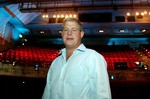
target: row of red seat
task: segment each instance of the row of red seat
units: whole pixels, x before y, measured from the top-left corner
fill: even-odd
[[[40,66],[45,67],[49,67],[51,63],[57,56],[59,52],[59,49],[47,48],[42,48],[31,46],[21,46],[23,47],[19,47],[12,49],[6,50],[6,51],[1,53],[0,56],[1,61],[3,61],[3,63],[12,64],[14,61],[16,65],[27,66],[34,66],[38,64]],[[133,51],[129,50],[131,51],[126,50],[128,51],[112,51],[114,52],[100,51],[100,52],[105,58],[107,62],[108,66],[108,69],[114,69],[114,63],[117,62],[127,62],[127,65],[129,69],[132,69],[137,68],[135,62],[138,61],[138,56],[135,55]]]
[[[149,58],[150,58],[150,47],[144,46],[140,46],[141,51]]]
[[[57,57],[58,53],[59,50],[57,49],[46,48],[42,48],[31,46],[25,46],[19,47],[19,46],[16,48],[7,50],[4,52],[2,52],[1,58],[4,63],[10,64],[14,62],[17,64],[15,65],[28,66],[35,66],[37,64],[40,66],[49,67],[50,64],[54,59],[55,58]]]

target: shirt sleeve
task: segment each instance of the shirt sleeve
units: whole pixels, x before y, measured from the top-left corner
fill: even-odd
[[[103,56],[96,52],[95,53],[95,54],[90,57],[89,75],[90,91],[91,89],[90,98],[88,99],[111,99],[111,92],[110,87],[108,74],[107,69],[107,64]]]
[[[47,74],[46,84],[42,97],[42,99],[50,99],[50,97],[51,91],[50,93],[51,87],[50,75],[51,77],[50,73],[51,75],[50,68]]]

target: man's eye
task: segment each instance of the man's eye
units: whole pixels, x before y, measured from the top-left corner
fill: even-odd
[[[68,31],[68,29],[64,29],[64,31]]]
[[[71,29],[74,31],[76,31],[76,29]]]

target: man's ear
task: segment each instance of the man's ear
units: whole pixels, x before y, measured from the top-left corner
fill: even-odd
[[[84,35],[84,31],[81,31],[81,39]]]

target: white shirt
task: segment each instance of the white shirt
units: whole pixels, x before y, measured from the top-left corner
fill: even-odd
[[[47,75],[47,81],[43,95],[42,99],[111,99],[111,92],[109,83],[109,79],[107,71],[107,65],[105,60],[103,56],[99,53],[91,49],[87,49],[82,43],[73,53],[67,61],[66,60],[66,50],[65,48],[61,50],[61,52],[62,54],[55,59],[52,63]]]

